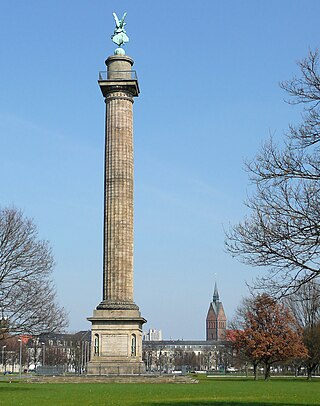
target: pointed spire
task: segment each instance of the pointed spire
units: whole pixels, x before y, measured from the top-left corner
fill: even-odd
[[[219,295],[216,281],[215,284],[213,296],[213,302],[215,302],[219,301]]]

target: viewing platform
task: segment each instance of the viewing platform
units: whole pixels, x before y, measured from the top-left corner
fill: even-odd
[[[132,70],[109,70],[107,71],[100,71],[99,76],[98,83],[101,89],[103,96],[106,97],[111,92],[118,91],[124,89],[129,92],[130,92],[133,97],[136,97],[140,93],[136,71]]]
[[[138,81],[137,75],[135,70],[116,71],[111,70],[107,71],[100,71],[99,73],[99,77],[98,82],[111,80],[113,81],[116,80],[126,80],[130,81],[133,80]]]

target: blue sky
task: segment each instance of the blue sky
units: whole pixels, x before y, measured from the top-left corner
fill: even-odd
[[[283,102],[285,95],[277,83],[298,73],[295,62],[307,55],[308,49],[319,47],[320,1],[264,1],[166,0],[155,2],[144,0],[129,1],[75,0],[14,0],[1,3],[0,46],[1,50],[0,83],[0,206],[15,204],[37,223],[41,237],[50,240],[56,258],[55,279],[60,302],[70,313],[70,330],[91,328],[86,319],[101,299],[104,114],[105,105],[97,83],[98,71],[105,69],[104,61],[115,49],[110,37],[114,28],[112,12],[127,13],[127,32],[130,38],[125,52],[134,58],[141,92],[134,106],[135,179],[135,299],[148,323],[146,327],[162,329],[166,338],[204,339],[206,315],[216,279],[228,318],[247,291],[246,284],[262,271],[246,267],[224,252],[224,229],[241,219],[245,213],[243,202],[251,187],[242,162],[253,157],[270,133],[280,140],[289,122],[299,122],[300,110]]]

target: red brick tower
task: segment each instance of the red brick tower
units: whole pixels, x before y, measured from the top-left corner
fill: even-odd
[[[212,301],[210,304],[206,320],[206,340],[209,341],[213,340],[214,341],[221,341],[225,340],[226,336],[226,316],[223,307],[222,303],[219,299],[219,295],[216,282],[215,285]]]

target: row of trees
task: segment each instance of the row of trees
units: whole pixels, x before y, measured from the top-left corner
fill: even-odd
[[[52,273],[54,265],[54,261],[51,249],[47,241],[39,239],[37,228],[32,220],[25,217],[21,211],[12,207],[0,209],[0,341],[9,336],[25,334],[37,335],[43,332],[50,332],[64,329],[68,324],[68,319],[65,309],[59,306],[56,299],[56,293],[52,279]]]

